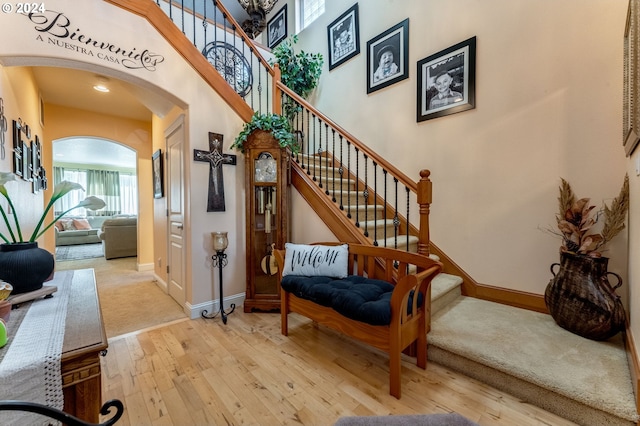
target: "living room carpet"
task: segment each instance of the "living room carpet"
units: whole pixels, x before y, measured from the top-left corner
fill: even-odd
[[[56,261],[62,261],[86,259],[103,257],[103,252],[102,243],[94,243],[92,244],[83,244],[63,246],[56,247],[55,258]]]

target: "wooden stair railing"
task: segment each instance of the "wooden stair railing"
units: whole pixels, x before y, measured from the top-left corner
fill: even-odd
[[[269,75],[260,84],[266,83],[267,108],[263,112],[281,113],[283,103],[293,102],[303,110],[292,119],[296,130],[305,136],[303,153],[331,155],[343,178],[351,177],[357,184],[356,192],[364,196],[364,205],[359,205],[361,197],[355,197],[355,205],[342,206],[343,216],[353,221],[342,225],[359,228],[364,223],[365,229],[359,232],[364,236],[369,232],[367,227],[379,218],[369,218],[369,207],[374,206],[373,214],[377,215],[376,207],[383,209],[384,218],[394,222],[393,248],[409,247],[409,239],[418,238],[417,251],[423,254],[429,254],[431,248],[428,229],[431,198],[431,184],[428,171],[422,171],[420,182],[415,182],[356,138],[313,107],[281,83],[277,66],[271,67],[239,25],[218,0],[205,0],[204,13],[190,10],[183,1],[149,0],[103,0],[134,13],[144,16],[173,47],[181,54],[242,119],[248,122],[255,110],[238,95],[202,54],[202,45],[210,44],[207,34],[215,36],[221,31],[225,42],[229,41]],[[300,157],[296,157],[296,167],[301,167],[312,182],[318,182],[326,197],[329,193],[327,178],[320,173],[319,178]],[[322,143],[322,138],[315,137],[316,125],[321,136],[324,127],[325,137],[329,133],[340,141],[339,149],[349,151],[345,156]],[[223,15],[222,24],[211,18],[211,13],[206,12],[207,2],[215,8],[214,12]],[[193,22],[193,40],[189,40],[185,22]],[[363,243],[376,245],[381,238],[359,240]],[[189,14],[187,19],[183,16],[171,17],[172,11]],[[197,19],[201,19],[204,31],[196,31]],[[378,190],[379,177],[375,176],[380,171],[382,177],[380,185],[385,189]],[[344,232],[331,229],[339,236],[347,237]],[[417,213],[414,206],[418,204],[418,197],[421,201]],[[169,6],[169,15],[161,8]],[[210,24],[215,31],[206,32]],[[325,220],[326,215],[319,211],[320,216]],[[333,192],[337,192],[334,180]],[[307,123],[301,122],[306,115]],[[263,107],[262,99],[257,105]]]

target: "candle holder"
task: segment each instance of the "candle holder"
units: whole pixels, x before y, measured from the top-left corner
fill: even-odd
[[[206,319],[210,319],[214,318],[219,314],[221,315],[223,323],[227,324],[227,315],[231,314],[235,309],[236,305],[232,303],[228,312],[224,310],[223,297],[223,277],[222,270],[228,263],[225,251],[228,246],[227,232],[212,232],[213,243],[213,247],[216,252],[212,257],[212,266],[218,268],[219,272],[219,288],[220,308],[215,314],[209,315],[207,310],[202,311],[201,316]]]

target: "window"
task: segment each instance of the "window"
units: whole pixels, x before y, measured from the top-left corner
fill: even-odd
[[[300,8],[300,31],[308,26],[317,18],[324,13],[325,7],[325,0],[299,0]]]
[[[121,214],[138,215],[137,176],[132,173],[98,170],[81,170],[58,167],[54,167],[54,184],[64,180],[78,183],[88,191],[71,191],[55,203],[54,210],[56,216],[78,204],[87,196],[92,195],[102,199],[106,204],[105,208],[91,214],[111,216],[109,215]],[[88,211],[83,208],[78,208],[71,211],[68,215],[75,216],[86,216]]]

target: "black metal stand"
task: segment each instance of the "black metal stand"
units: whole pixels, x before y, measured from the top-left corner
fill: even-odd
[[[210,316],[207,315],[208,311],[206,310],[202,310],[201,316],[206,319],[210,319],[215,318],[218,314],[221,314],[222,320],[225,325],[227,322],[227,315],[231,314],[235,309],[236,305],[232,303],[230,306],[231,309],[227,312],[225,311],[223,303],[223,278],[222,271],[223,267],[227,265],[227,255],[222,251],[217,251],[215,255],[212,256],[212,267],[219,267],[219,287],[220,309],[214,314]]]

